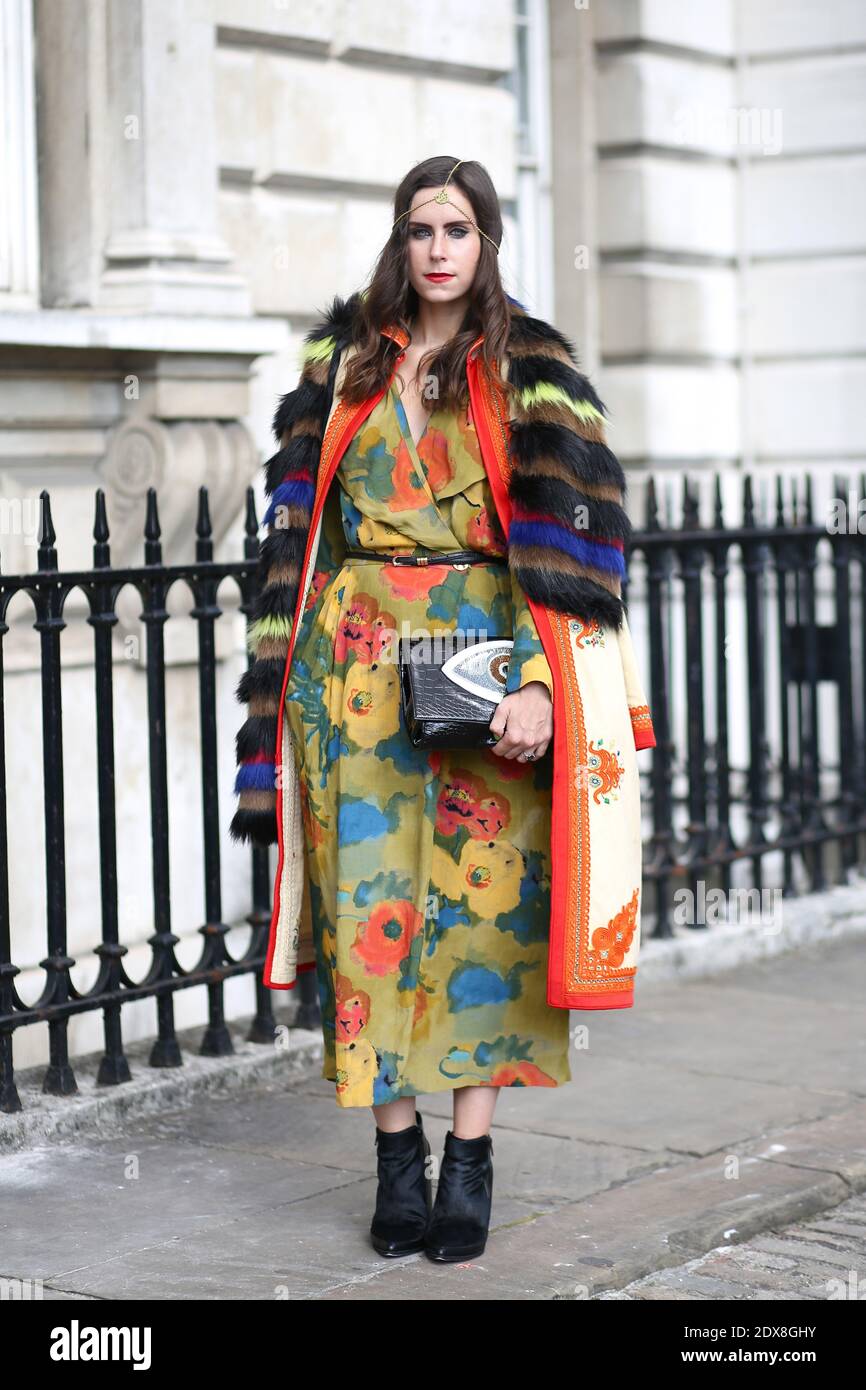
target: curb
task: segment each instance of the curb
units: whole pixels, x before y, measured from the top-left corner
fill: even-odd
[[[736,1228],[729,1227],[713,1206],[684,1225],[666,1232],[661,1238],[667,1250],[638,1234],[632,1253],[615,1262],[615,1270],[598,1271],[598,1278],[589,1278],[589,1293],[574,1293],[574,1285],[559,1284],[548,1296],[556,1301],[575,1301],[621,1290],[635,1280],[751,1240],[770,1231],[822,1214],[866,1190],[866,1148],[847,1152],[840,1147],[840,1129],[854,1140],[865,1133],[866,1105],[862,1103],[818,1121],[808,1121],[745,1145],[740,1156],[783,1170],[776,1175],[783,1181],[778,1191],[754,1202],[738,1214]],[[706,1172],[706,1161],[671,1170],[681,1181],[670,1185],[679,1188],[678,1197],[691,1186],[700,1186]],[[638,1181],[632,1195],[639,1198],[639,1188],[654,1178],[654,1174]],[[785,1155],[797,1152],[798,1147],[804,1151],[799,1162],[791,1162]]]
[[[183,1062],[180,1067],[158,1068],[147,1065],[154,1039],[136,1041],[125,1048],[133,1079],[116,1085],[98,1086],[96,1080],[102,1052],[74,1057],[74,1068],[79,1091],[67,1096],[46,1095],[41,1088],[46,1066],[40,1065],[15,1074],[23,1109],[15,1114],[0,1114],[0,1154],[16,1152],[47,1142],[82,1136],[105,1136],[133,1121],[193,1102],[203,1095],[233,1092],[270,1078],[284,1080],[287,1073],[300,1073],[324,1057],[321,1030],[295,1029],[280,1020],[273,1043],[253,1043],[246,1038],[254,1017],[232,1019],[229,1025],[235,1052],[217,1057],[199,1055],[198,1050],[206,1030],[205,1024],[177,1032],[177,1039]]]
[[[655,938],[643,931],[636,983],[637,991],[643,982],[652,984],[719,976],[740,966],[809,948],[866,937],[866,876],[851,873],[848,883],[833,885],[822,891],[778,900],[776,910],[779,922],[713,922],[709,925],[692,927],[674,924],[674,935],[669,938]],[[743,896],[754,890],[742,889]]]

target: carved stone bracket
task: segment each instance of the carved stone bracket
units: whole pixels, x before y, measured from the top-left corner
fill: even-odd
[[[142,564],[144,553],[144,535],[148,487],[156,490],[163,564],[177,564],[194,559],[200,486],[206,486],[214,546],[218,546],[243,506],[245,491],[259,468],[258,452],[247,428],[239,421],[181,421],[168,424],[151,417],[124,421],[113,430],[99,474],[106,493],[112,567]],[[130,588],[118,595],[118,636],[141,631],[139,599]],[[172,616],[188,613],[193,604],[191,591],[185,582],[171,588],[166,605]],[[175,637],[178,627],[167,624],[166,633],[175,660],[193,654],[186,637],[178,647]],[[189,638],[195,637],[190,625],[182,625]]]

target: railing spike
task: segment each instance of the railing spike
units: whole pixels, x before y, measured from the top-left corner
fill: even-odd
[[[256,511],[255,494],[254,489],[251,485],[246,488],[246,500],[244,534],[244,555],[246,559],[254,561],[258,560],[260,553],[260,545],[258,537],[258,521]]]
[[[750,527],[755,527],[755,514],[753,494],[752,477],[750,474],[746,474],[744,479],[743,502],[743,526]]]
[[[856,526],[856,501],[853,497],[853,488],[848,486],[848,481],[841,475],[833,474],[833,497],[830,502],[841,504],[842,514],[844,518],[845,530],[850,532],[851,522],[851,502],[854,501],[855,521]]]
[[[57,570],[56,534],[51,513],[50,496],[48,490],[44,489],[39,494],[40,506],[39,543],[38,552],[38,570]]]
[[[200,485],[198,499],[198,508],[196,526],[196,534],[199,539],[212,539],[212,526],[209,514],[209,501],[207,485]]]
[[[94,568],[104,568],[110,566],[109,531],[105,495],[103,488],[97,488],[95,495],[95,511],[93,531],[94,542],[93,553]]]
[[[690,479],[688,475],[684,473],[683,480],[684,485],[683,506],[683,528],[689,530],[700,529],[698,494],[698,482]]]
[[[658,503],[654,475],[650,475],[648,479],[645,497],[645,530],[654,531],[659,529],[658,510]]]
[[[145,539],[145,564],[160,564],[162,560],[160,537],[161,531],[158,515],[158,511],[156,489],[152,486],[148,486],[147,493],[146,514],[144,531]]]
[[[109,540],[109,530],[104,489],[97,488],[95,494],[95,508],[93,536],[96,541],[103,542]]]
[[[157,495],[154,486],[149,486],[147,490],[146,513],[144,534],[147,541],[156,541],[160,540],[161,530],[158,515]]]
[[[198,509],[196,527],[196,559],[198,563],[213,561],[213,535],[209,512],[208,491],[206,485],[200,485],[198,496]]]
[[[257,517],[255,499],[255,491],[253,486],[249,485],[246,490],[245,531],[246,537],[257,540],[259,523]]]

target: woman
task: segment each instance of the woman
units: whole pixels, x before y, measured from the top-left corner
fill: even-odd
[[[491,421],[475,421],[469,389],[480,343],[491,386],[477,402],[504,400],[513,323],[522,310],[502,289],[497,260],[502,224],[495,189],[479,164],[436,157],[413,168],[397,189],[393,229],[368,290],[333,308],[325,331],[313,330],[300,386],[283,399],[273,425],[283,447],[268,464],[269,534],[261,549],[265,581],[250,634],[255,660],[238,688],[251,713],[238,738],[240,807],[231,825],[234,837],[280,844],[280,864],[265,982],[276,988],[294,984],[295,963],[282,978],[274,954],[297,949],[298,888],[278,890],[287,858],[303,858],[312,940],[296,969],[316,968],[323,1017],[325,1077],[334,1082],[337,1104],[373,1108],[380,1182],[370,1236],[382,1255],[400,1255],[424,1248],[433,1260],[466,1260],[486,1248],[492,1192],[491,1122],[499,1086],[558,1085],[570,1080],[568,997],[549,1002],[552,862],[551,809],[554,678],[520,575],[529,572],[545,526],[529,523],[523,569],[512,561],[519,524],[503,526],[503,495],[491,474]],[[489,726],[500,738],[491,748],[414,749],[402,721],[396,661],[398,637],[457,631],[470,641],[514,637],[505,694]],[[620,573],[627,522],[620,503],[623,475],[600,436],[601,404],[582,377],[580,445],[591,448],[589,564],[544,568],[534,582],[565,595],[582,639],[621,629]],[[455,1119],[447,1137],[434,1206],[425,1164],[429,1150],[415,1096],[452,1090]],[[298,796],[281,796],[281,770],[296,773]],[[645,711],[642,693],[632,679],[631,710]],[[603,759],[596,759],[595,783],[610,781]],[[575,374],[565,345],[557,371]],[[556,437],[556,408],[551,407],[547,430]]]

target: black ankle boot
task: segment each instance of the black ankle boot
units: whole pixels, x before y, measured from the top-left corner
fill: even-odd
[[[493,1182],[492,1139],[490,1134],[471,1139],[458,1139],[450,1129],[446,1136],[435,1202],[425,1244],[425,1250],[429,1258],[436,1261],[455,1261],[468,1259],[482,1254],[486,1245],[491,1211]]]
[[[432,1205],[432,1178],[427,1175],[427,1159],[430,1153],[430,1144],[424,1132],[420,1113],[416,1109],[416,1123],[398,1132],[386,1132],[376,1127],[378,1187],[375,1210],[370,1230],[372,1246],[383,1256],[400,1256],[422,1250]]]

